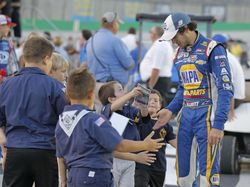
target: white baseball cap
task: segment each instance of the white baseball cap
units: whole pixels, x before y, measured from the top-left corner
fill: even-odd
[[[164,22],[163,26],[162,26],[164,30],[164,34],[161,36],[160,40],[163,41],[168,41],[174,38],[174,37],[177,33],[180,28],[187,25],[191,22],[191,20],[189,16],[183,13],[173,13],[169,15]]]

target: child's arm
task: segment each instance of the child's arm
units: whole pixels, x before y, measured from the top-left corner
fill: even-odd
[[[4,146],[4,145],[6,142],[6,137],[4,131],[5,131],[3,126],[1,129],[0,127],[0,144],[2,152],[3,159],[2,162],[2,168],[4,171],[5,162],[6,158],[7,150]]]
[[[135,162],[147,165],[149,165],[149,166],[156,160],[155,155],[156,154],[150,153],[148,153],[148,151],[141,152],[136,154],[134,153],[127,153],[115,151],[113,153],[114,157],[121,159],[135,161]]]
[[[61,187],[65,187],[67,186],[67,182],[66,169],[64,161],[64,159],[62,158],[57,157],[58,168],[59,172],[60,186]]]
[[[177,148],[177,142],[176,138],[174,139],[169,141],[168,143],[175,148]]]
[[[147,150],[147,151],[158,152],[158,150],[166,143],[159,143],[163,141],[163,138],[156,139],[152,139],[153,134],[154,136],[154,131],[153,131],[142,141],[135,141],[124,139],[116,146],[115,151],[124,152],[135,152]]]
[[[0,144],[1,146],[5,144],[6,142],[6,137],[4,132],[4,128],[2,126],[0,129]]]
[[[2,156],[3,156],[2,163],[2,170],[4,170],[6,158],[7,153],[7,149],[2,145],[1,144]]]
[[[121,97],[115,100],[111,105],[111,112],[117,111],[118,110],[123,106],[125,105],[127,101],[128,101],[132,98],[137,96],[141,94],[141,88],[139,87],[135,87],[133,90]]]

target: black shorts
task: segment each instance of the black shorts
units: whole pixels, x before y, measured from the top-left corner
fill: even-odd
[[[3,181],[3,187],[32,187],[34,182],[36,187],[58,187],[58,171],[57,162],[55,154],[55,151],[50,150],[34,149],[12,148],[8,148],[7,153],[4,172]]]

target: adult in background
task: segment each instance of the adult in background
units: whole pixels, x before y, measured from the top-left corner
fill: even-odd
[[[119,29],[119,20],[116,13],[112,12],[107,12],[102,16],[101,23],[101,27],[96,34],[91,37],[88,41],[86,48],[87,54],[87,64],[90,71],[94,76],[97,82],[96,87],[96,98],[98,97],[98,92],[100,87],[106,82],[114,80],[119,82],[124,86],[127,84],[129,76],[129,70],[134,66],[134,62],[132,58],[129,53],[128,49],[122,41],[122,40],[115,36]],[[100,111],[102,105],[98,99],[95,100],[95,110]]]
[[[12,12],[11,7],[11,1],[13,0],[0,0],[0,8],[1,14],[3,14],[7,16],[11,17],[11,10]]]
[[[82,29],[81,35],[82,33],[80,41],[80,53],[79,51],[80,55],[79,56],[80,60],[80,64],[85,64],[87,60],[86,51],[86,46],[88,39],[92,37],[92,34],[90,30],[84,29],[83,31]]]
[[[173,58],[174,52],[170,42],[160,42],[159,39],[162,35],[164,32],[162,28],[157,26],[156,27],[152,27],[150,33],[150,37],[153,43],[143,59],[140,64],[140,72],[142,80],[143,81],[147,82],[149,88],[158,90],[161,94],[163,98],[163,103],[164,103],[163,107],[168,101],[168,92],[170,87],[172,74]]]
[[[141,76],[139,70],[140,62],[142,58],[146,55],[147,51],[147,50],[144,45],[139,43],[138,39],[137,37],[136,46],[137,44],[136,48],[133,49],[130,53],[130,54],[132,57],[135,63],[135,66],[130,70],[131,82],[130,86],[128,86],[128,90],[131,90],[137,83],[141,82]],[[139,54],[139,44],[140,46],[140,57]]]
[[[235,108],[237,108],[245,97],[245,81],[244,72],[242,67],[238,59],[227,49],[227,56],[228,60],[231,70],[232,77],[232,81],[234,88],[234,96],[231,102],[231,106],[228,118],[229,120],[233,120],[235,118],[234,109]],[[226,49],[228,46],[229,37],[225,35],[221,34],[215,34],[212,39],[224,45]],[[222,78],[226,81],[228,81],[228,76],[224,74]],[[218,56],[215,58],[219,59],[224,58],[223,56]]]
[[[181,13],[173,13],[168,16],[164,23],[164,33],[161,40],[171,41],[179,46],[175,57],[174,62],[179,74],[179,88],[174,99],[166,108],[161,110],[156,116],[159,119],[154,127],[154,130],[164,125],[169,121],[173,114],[177,114],[181,110],[178,121],[177,150],[176,160],[177,158],[177,177],[179,186],[184,187],[192,187],[196,182],[196,178],[197,158],[200,174],[200,187],[216,187],[220,186],[219,162],[220,160],[220,143],[223,137],[224,124],[226,123],[231,100],[233,96],[233,89],[230,70],[225,48],[221,45],[214,41],[206,38],[196,30],[197,24],[191,20],[188,15]],[[217,101],[213,100],[214,97],[212,89],[217,89]],[[223,79],[223,75],[227,75],[228,79]],[[218,60],[218,56],[223,57]]]
[[[16,27],[14,27],[14,36],[19,39],[21,38],[22,31],[21,30],[21,25],[20,14],[21,0],[12,0],[11,4],[12,8],[11,19],[12,17],[13,23],[14,21],[16,23]]]
[[[54,51],[58,53],[64,57],[65,59],[65,60],[69,61],[70,60],[66,50],[62,47],[63,41],[62,37],[58,36],[56,36],[52,39],[54,46]]]
[[[128,34],[122,38],[122,40],[128,48],[129,52],[130,52],[137,47],[136,40],[136,29],[134,27],[130,27],[128,31]]]

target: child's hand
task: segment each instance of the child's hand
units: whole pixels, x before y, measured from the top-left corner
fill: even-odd
[[[67,187],[67,181],[60,181],[59,187]]]
[[[156,158],[155,159],[155,154],[151,153],[148,153],[148,151],[143,151],[145,152],[141,152],[136,155],[136,160],[134,160],[138,163],[144,164],[149,166],[153,163],[155,162]]]
[[[166,144],[164,143],[159,143],[163,141],[163,138],[156,139],[152,139],[153,136],[155,132],[153,130],[144,140],[144,141],[146,144],[146,150],[149,151],[154,152],[158,152],[159,149],[164,145]]]
[[[142,89],[138,86],[134,88],[133,89],[131,92],[134,97],[141,95],[142,95]]]

